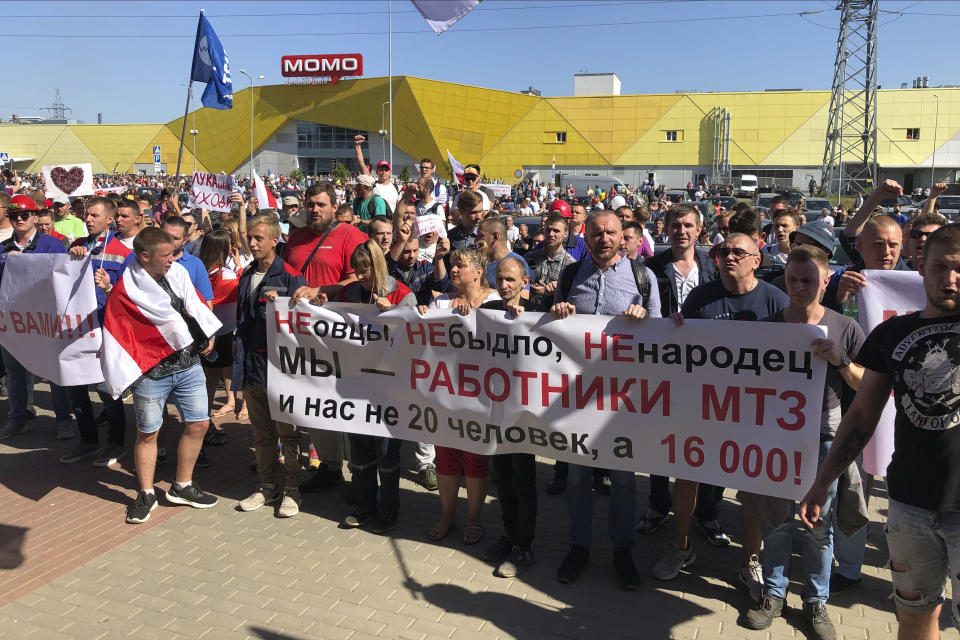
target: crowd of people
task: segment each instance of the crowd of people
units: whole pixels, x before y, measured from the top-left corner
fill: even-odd
[[[935,199],[947,186],[933,185],[927,206],[902,222],[877,210],[881,201],[902,194],[900,186],[889,179],[868,196],[838,233],[831,219],[808,220],[785,198],[772,199],[767,217],[744,202],[709,223],[694,205],[651,206],[652,184],[627,197],[603,194],[606,207],[589,210],[568,191],[545,186],[539,231],[515,227],[495,197],[480,188],[480,166],[465,165],[462,187],[442,184],[429,157],[421,160],[418,180],[398,187],[386,160],[368,169],[357,137],[358,174],[349,186],[318,179],[302,186],[278,179],[298,195],[282,196],[279,210],[263,209],[251,192],[234,194],[230,213],[188,209],[179,202],[177,180],[162,181],[157,199],[142,189],[144,178],[116,177],[97,184],[106,194],[48,201],[40,181],[9,175],[0,194],[0,272],[11,253],[68,253],[80,260],[89,255],[101,324],[122,321],[117,289],[140,286],[163,306],[203,327],[215,315],[221,328],[152,364],[129,389],[136,412],[136,436],[132,451],[139,492],[127,510],[127,523],[144,523],[158,504],[154,469],[166,459],[165,426],[172,420],[170,402],[185,427],[176,448],[176,477],[165,495],[167,502],[209,509],[219,500],[196,486],[194,468],[210,465],[208,451],[229,437],[214,419],[229,412],[250,419],[259,487],[237,505],[241,512],[273,505],[279,518],[296,516],[304,496],[345,482],[344,461],[348,461],[354,507],[341,524],[386,535],[400,518],[401,441],[388,438],[301,428],[272,419],[267,400],[267,304],[279,295],[320,305],[335,301],[470,313],[479,308],[550,313],[561,320],[575,314],[622,315],[638,322],[658,317],[805,323],[827,326],[829,336],[812,344],[813,354],[828,363],[820,426],[820,472],[796,519],[792,501],[740,492],[743,557],[738,576],[753,604],[742,620],[749,629],[766,629],[783,609],[789,581],[792,531],[803,529],[803,611],[811,638],[837,637],[826,606],[829,596],[858,585],[868,528],[838,514],[837,478],[858,488],[858,457],[892,388],[897,399],[896,451],[886,479],[891,499],[887,525],[895,599],[903,638],[934,637],[947,574],[957,590],[956,537],[958,446],[953,428],[934,430],[921,423],[916,402],[917,377],[955,397],[959,382],[960,229],[935,212]],[[647,511],[638,515],[635,473],[557,462],[546,493],[567,495],[570,548],[557,570],[559,583],[575,583],[590,560],[594,493],[605,495],[616,580],[623,590],[637,590],[641,579],[631,553],[637,539],[674,521],[674,537],[651,572],[656,580],[671,581],[697,561],[691,531],[695,525],[710,546],[727,548],[732,541],[720,523],[724,487],[651,476]],[[483,554],[501,577],[516,577],[534,565],[538,491],[533,454],[486,455],[415,442],[417,480],[439,495],[438,518],[423,534],[437,542],[454,530],[461,475],[466,479],[467,514],[460,533],[463,545],[478,544],[486,537],[480,519],[491,477],[499,499],[504,531]],[[59,440],[78,440],[59,462],[110,466],[129,453],[124,401],[98,388],[102,411],[95,413],[87,386],[51,387]],[[870,270],[919,270],[928,296],[925,311],[890,320],[866,337],[855,320],[855,299]],[[2,354],[9,413],[0,441],[25,432],[32,408],[33,374],[4,349]],[[915,358],[913,374],[898,357],[898,346],[918,331],[939,341],[942,359]],[[216,412],[213,400],[222,382],[226,399]],[[869,500],[872,478],[864,477],[862,493]],[[100,442],[98,425],[106,423],[107,442]],[[277,483],[277,463],[285,469],[282,486]]]

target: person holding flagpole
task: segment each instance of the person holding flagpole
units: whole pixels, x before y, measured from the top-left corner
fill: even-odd
[[[139,486],[137,497],[127,508],[126,522],[133,524],[145,523],[158,504],[153,484],[157,453],[157,434],[163,422],[163,411],[169,398],[173,400],[184,422],[184,430],[179,442],[175,480],[165,496],[170,503],[210,509],[219,499],[202,491],[193,481],[194,466],[209,424],[206,384],[198,355],[206,356],[213,352],[215,335],[221,324],[197,290],[187,271],[174,257],[174,238],[163,229],[149,228],[138,233],[134,242],[134,257],[114,287],[106,277],[98,276],[96,285],[109,295],[104,314],[102,365],[108,391],[118,396],[128,387],[132,390],[137,421],[137,438],[134,448],[134,460]]]

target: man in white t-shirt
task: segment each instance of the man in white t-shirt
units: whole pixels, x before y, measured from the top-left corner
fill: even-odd
[[[467,164],[464,169],[462,179],[467,189],[478,193],[481,197],[482,203],[482,207],[484,214],[491,209],[491,204],[488,195],[480,187],[480,167],[476,164]],[[458,193],[454,198],[453,208],[458,211],[458,203],[460,194]]]
[[[386,160],[381,160],[376,167],[376,183],[373,188],[373,193],[383,198],[389,208],[389,215],[393,214],[399,199],[399,192],[393,183],[390,163]],[[362,145],[366,138],[362,135],[354,136],[356,158],[360,175],[371,175],[364,159]]]
[[[433,198],[445,208],[448,201],[448,194],[445,185],[441,184],[438,178],[435,177],[435,165],[430,158],[423,158],[420,162],[420,180],[427,178],[432,180],[434,185],[433,190]]]

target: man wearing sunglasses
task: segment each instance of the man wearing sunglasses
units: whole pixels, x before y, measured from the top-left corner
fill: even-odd
[[[939,213],[926,212],[919,215],[907,224],[907,238],[904,249],[904,255],[909,256],[907,263],[912,270],[918,271],[922,259],[924,247],[927,237],[946,223],[945,219]]]
[[[469,164],[464,167],[462,178],[466,190],[475,192],[479,194],[482,200],[482,209],[484,214],[491,209],[491,204],[488,196],[480,187],[480,167],[476,164]],[[454,208],[458,209],[459,193],[454,200]]]
[[[761,257],[757,243],[748,235],[741,233],[731,233],[716,251],[719,264],[719,279],[699,285],[688,294],[679,312],[671,316],[679,327],[686,318],[705,319],[755,321],[770,317],[787,306],[790,300],[786,294],[771,284],[756,278],[755,271],[760,267]],[[690,526],[697,502],[698,482],[677,479],[673,490],[673,507],[676,520],[675,539],[669,546],[665,555],[653,568],[654,577],[661,580],[670,580],[676,577],[683,568],[693,563],[696,558],[689,536]],[[744,511],[745,531],[744,549],[747,556],[740,570],[739,578],[750,590],[753,601],[758,600],[762,592],[762,566],[759,561],[761,534],[750,518],[750,514]]]
[[[23,253],[50,253],[63,254],[67,251],[62,243],[54,237],[40,233],[36,228],[38,207],[29,196],[18,195],[9,200],[6,215],[13,228],[13,236],[0,243],[0,279],[2,279],[4,266],[11,255]],[[3,364],[6,371],[9,407],[7,423],[0,430],[0,441],[26,431],[27,408],[33,395],[34,377],[16,358],[5,349],[0,348]],[[51,392],[56,416],[57,438],[62,440],[74,437],[69,395],[65,389],[51,383]]]

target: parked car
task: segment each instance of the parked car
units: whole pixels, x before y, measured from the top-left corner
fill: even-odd
[[[942,195],[937,198],[936,205],[939,213],[951,221],[957,220],[960,215],[960,195]],[[909,215],[914,211],[920,211],[925,205],[928,200],[922,200],[924,201],[906,206],[901,206],[901,214]]]
[[[818,213],[819,215],[824,207],[833,211],[833,205],[828,199],[815,197],[806,198],[804,204],[804,210]]]
[[[716,205],[718,204],[726,210],[731,210],[738,204],[738,200],[736,198],[729,196],[719,196],[712,199],[712,203]]]
[[[672,203],[678,203],[690,201],[692,199],[686,189],[672,189],[665,191],[664,198]]]
[[[756,175],[745,174],[740,177],[740,184],[737,192],[738,196],[752,198],[756,192],[758,184]]]
[[[904,207],[908,207],[915,208],[917,203],[911,198],[907,196],[899,196],[899,197],[885,199],[880,202],[879,206],[883,208],[883,212],[887,214],[894,214],[896,206],[900,206],[902,211]]]
[[[773,198],[779,195],[779,194],[771,192],[766,193],[762,193],[758,194],[756,199],[754,209],[762,208],[765,210],[769,210],[770,202]]]

